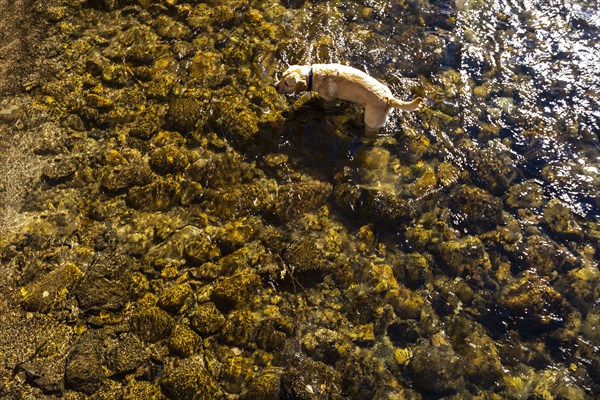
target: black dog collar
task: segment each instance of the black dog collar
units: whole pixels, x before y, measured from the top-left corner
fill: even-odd
[[[308,90],[309,92],[312,91],[313,74],[313,70],[312,65],[308,73]]]

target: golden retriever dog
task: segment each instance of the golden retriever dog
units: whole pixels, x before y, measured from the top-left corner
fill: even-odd
[[[339,64],[315,64],[313,65],[294,65],[289,67],[275,85],[278,92],[282,94],[288,94],[306,92],[315,92],[326,100],[342,99],[362,104],[365,108],[364,120],[367,130],[376,130],[383,127],[392,108],[396,108],[406,111],[414,111],[420,108],[423,99],[418,97],[409,102],[404,102],[395,98],[388,87],[362,71],[351,67]]]

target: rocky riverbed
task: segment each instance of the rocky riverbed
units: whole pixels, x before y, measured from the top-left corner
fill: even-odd
[[[600,322],[598,120],[592,106],[598,102],[598,82],[586,75],[567,88],[538,71],[545,64],[515,59],[513,46],[487,53],[485,29],[468,25],[484,14],[495,24],[495,43],[552,43],[552,30],[537,5],[525,15],[476,3],[314,1],[53,0],[0,3],[2,43],[0,93],[0,397],[18,399],[506,399],[594,399],[600,394]],[[343,102],[329,104],[308,95],[292,101],[277,94],[271,84],[287,64],[337,61],[365,67],[405,99],[419,94],[429,100],[422,113],[394,115],[388,127],[378,135],[364,136],[361,107]],[[589,5],[582,2],[566,17],[552,17],[592,50],[599,30]],[[561,55],[558,41],[555,60],[546,61],[553,72],[579,56]]]

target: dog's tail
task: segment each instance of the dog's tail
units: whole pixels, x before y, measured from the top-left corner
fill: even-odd
[[[421,107],[423,100],[421,97],[418,97],[409,102],[404,102],[392,97],[393,98],[389,99],[388,104],[393,107],[396,108],[406,111],[415,111],[419,109]]]

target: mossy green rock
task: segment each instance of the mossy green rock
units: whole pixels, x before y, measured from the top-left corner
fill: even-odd
[[[199,360],[191,358],[182,361],[167,369],[160,383],[163,392],[170,398],[180,400],[214,400],[220,398],[222,392],[217,382],[208,372]]]
[[[177,147],[173,145],[168,145],[155,151],[150,157],[149,163],[152,169],[159,174],[174,174],[183,171],[189,164],[186,154]]]
[[[206,302],[198,305],[192,312],[190,316],[190,323],[194,330],[202,335],[209,335],[218,332],[225,322],[225,318],[213,302]]]
[[[40,277],[27,285],[21,289],[22,300],[26,309],[30,311],[47,312],[60,306],[66,299],[72,285],[76,282],[83,276],[83,272],[73,263],[65,263],[47,274]]]
[[[260,277],[250,269],[246,269],[230,277],[225,278],[216,284],[211,294],[211,299],[214,303],[221,311],[226,312],[235,307],[246,304],[247,302],[256,291],[261,282]]]
[[[175,321],[169,314],[157,307],[152,307],[139,312],[132,320],[132,330],[144,341],[153,343],[165,338],[169,337],[175,326]]]

